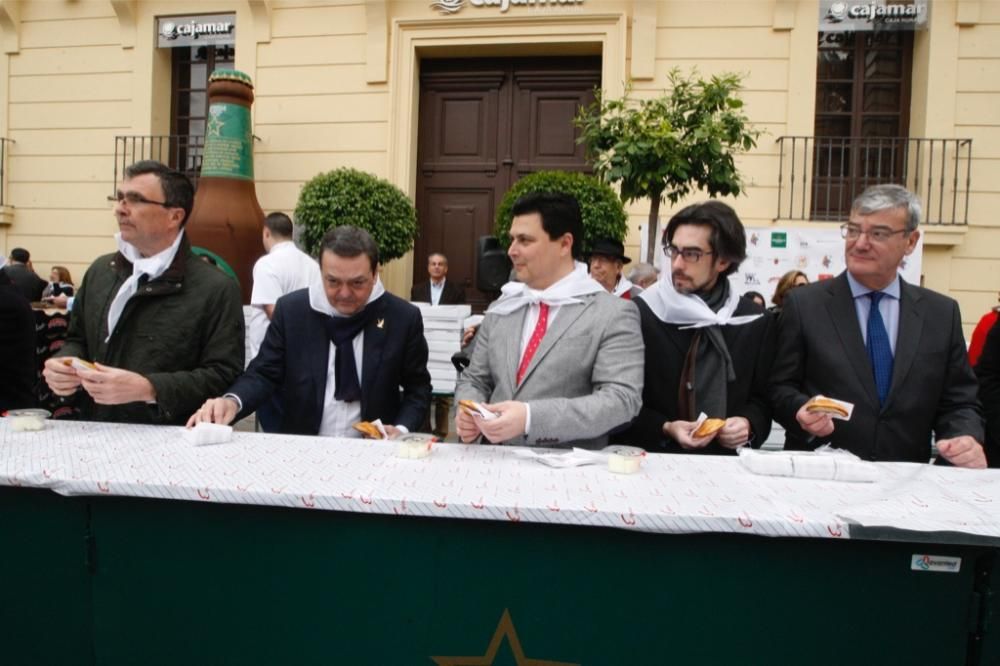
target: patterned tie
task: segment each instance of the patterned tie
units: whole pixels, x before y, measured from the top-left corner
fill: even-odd
[[[549,309],[549,305],[545,303],[540,303],[538,320],[523,355],[516,374],[516,383],[520,385],[528,367],[547,329],[547,321]]]
[[[890,389],[893,369],[893,356],[887,332],[879,308],[879,302],[885,294],[881,292],[870,292],[868,295],[871,301],[870,310],[867,325],[867,351],[873,369],[880,405],[884,404]]]

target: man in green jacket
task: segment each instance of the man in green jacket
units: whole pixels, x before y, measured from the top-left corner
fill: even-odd
[[[221,394],[237,377],[244,367],[244,322],[238,283],[192,253],[183,229],[193,205],[193,186],[185,176],[155,161],[140,161],[125,169],[124,180],[116,194],[115,214],[119,225],[118,252],[100,257],[90,266],[74,302],[67,342],[45,365],[44,376],[53,392],[63,397],[78,394],[85,419],[134,423],[180,424],[208,398]]]

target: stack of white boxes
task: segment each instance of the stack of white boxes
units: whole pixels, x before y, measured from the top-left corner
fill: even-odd
[[[425,336],[429,351],[428,370],[431,376],[432,387],[435,394],[449,394],[454,392],[457,376],[457,372],[451,361],[452,355],[460,350],[465,320],[471,315],[471,305],[447,305],[435,306],[425,303],[414,303],[421,311]]]

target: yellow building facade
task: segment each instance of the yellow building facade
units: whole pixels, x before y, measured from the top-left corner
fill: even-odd
[[[417,201],[431,162],[417,159],[430,122],[446,123],[436,136],[448,138],[448,127],[463,127],[456,116],[428,120],[419,104],[433,62],[487,62],[501,72],[505,62],[590,62],[606,95],[621,95],[628,80],[638,96],[659,94],[672,67],[708,74],[730,71],[745,74],[743,97],[750,120],[763,131],[756,149],[738,160],[748,185],[746,195],[730,201],[748,226],[834,226],[836,215],[815,216],[823,160],[834,160],[816,141],[821,119],[847,119],[844,80],[836,79],[837,68],[817,68],[825,12],[856,11],[851,2],[820,6],[816,0],[659,1],[645,0],[462,0],[414,1],[202,0],[198,2],[123,0],[0,0],[3,53],[0,62],[0,137],[5,138],[4,188],[0,221],[0,250],[27,247],[40,274],[54,264],[67,265],[78,279],[93,258],[112,249],[116,225],[107,199],[128,150],[118,137],[176,136],[179,127],[196,130],[197,114],[182,112],[205,102],[184,77],[193,71],[161,37],[164,23],[189,24],[201,15],[223,16],[234,24],[225,50],[210,53],[251,76],[255,86],[254,120],[256,193],[263,209],[292,211],[303,183],[318,173],[347,165],[388,179]],[[904,107],[906,138],[942,140],[935,163],[934,145],[922,168],[941,170],[918,176],[943,214],[924,227],[923,284],[959,299],[967,330],[996,302],[1000,279],[1000,226],[992,215],[1000,208],[1000,1],[932,1],[919,29],[906,32],[904,83],[890,94],[887,87],[854,80],[855,89],[867,91],[856,117],[895,100]],[[534,104],[528,81],[542,80],[535,74],[520,74],[525,104],[501,114],[514,127],[535,122],[521,111],[559,110],[558,102]],[[412,255],[385,267],[384,278],[389,289],[405,296],[417,270]],[[632,205],[628,252],[637,257],[647,205]],[[464,109],[461,66],[435,94],[456,85],[451,111]],[[790,137],[812,138],[795,165]],[[895,143],[885,159],[903,155],[907,146]],[[858,50],[860,73],[873,52]],[[552,129],[532,136],[545,142]],[[911,160],[902,172],[920,170]],[[493,154],[503,169],[506,155]],[[449,204],[456,215],[467,209]]]

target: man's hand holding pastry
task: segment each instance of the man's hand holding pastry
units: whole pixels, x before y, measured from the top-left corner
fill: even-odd
[[[804,431],[816,437],[826,437],[833,433],[834,429],[833,419],[835,416],[844,419],[849,418],[851,404],[831,399],[821,395],[815,395],[802,405],[796,414],[796,420]]]
[[[685,449],[698,449],[703,448],[716,437],[724,422],[720,419],[706,419],[702,424],[692,421],[677,420],[664,422],[662,429],[664,434]]]
[[[96,363],[92,365],[85,362],[73,365],[84,390],[91,395],[95,403],[105,405],[116,405],[134,402],[153,402],[157,399],[155,389],[148,379],[137,373]]]
[[[527,407],[524,402],[516,401],[506,401],[494,404],[485,404],[481,405],[498,416],[492,419],[477,418],[479,430],[492,443],[502,442],[525,434],[527,419]]]
[[[74,357],[54,357],[46,360],[43,371],[43,375],[47,384],[56,395],[63,396],[72,396],[81,385],[82,381],[73,365]]]

